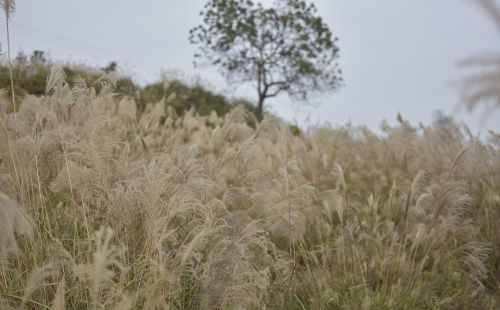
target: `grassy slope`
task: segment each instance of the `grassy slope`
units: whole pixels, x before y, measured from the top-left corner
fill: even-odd
[[[417,309],[499,309],[500,284],[500,157],[499,140],[483,143],[452,124],[414,129],[401,119],[399,127],[385,127],[385,134],[379,137],[365,128],[313,128],[302,134],[291,134],[287,125],[275,119],[267,119],[256,128],[248,127],[244,109],[236,108],[222,118],[215,115],[195,116],[190,112],[180,116],[159,103],[146,105],[143,113],[137,113],[135,101],[128,97],[116,97],[111,83],[102,79],[97,91],[82,84],[67,85],[61,72],[54,72],[48,82],[49,95],[24,97],[16,115],[7,112],[9,103],[3,98],[0,105],[0,176],[0,237],[0,308],[39,308],[194,309],[198,308],[251,309]]]
[[[250,112],[254,109],[251,103],[243,99],[230,99],[207,89],[201,82],[191,83],[173,79],[169,80],[165,79],[143,86],[137,85],[130,77],[117,75],[114,90],[118,97],[132,97],[137,105],[139,111],[143,111],[148,103],[155,103],[167,99],[168,106],[180,114],[192,109],[199,115],[208,115],[213,111],[223,116],[236,105],[244,105]],[[28,94],[39,96],[46,95],[46,85],[50,72],[51,63],[26,60],[16,60],[13,67],[14,87],[16,96],[19,101]],[[68,83],[72,88],[78,80],[99,91],[101,86],[99,80],[104,73],[104,70],[81,65],[69,64],[58,64],[64,71]],[[10,94],[10,76],[8,66],[0,63],[0,89],[8,89]]]

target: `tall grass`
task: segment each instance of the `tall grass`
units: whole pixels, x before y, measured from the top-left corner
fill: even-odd
[[[384,126],[384,134],[378,135],[365,128],[312,128],[302,133],[290,132],[286,123],[268,118],[255,128],[247,126],[245,109],[238,107],[222,118],[214,114],[202,117],[187,113],[182,116],[166,112],[162,103],[148,105],[144,113],[139,113],[133,100],[113,96],[113,78],[101,78],[99,91],[80,82],[69,87],[61,70],[53,69],[44,96],[26,96],[15,113],[8,113],[8,99],[0,99],[0,308],[75,309],[386,309],[499,309],[500,300],[500,140],[484,142],[453,124],[414,128],[401,118],[398,127]]]
[[[15,112],[16,108],[15,91],[14,86],[13,71],[11,59],[11,47],[10,40],[9,21],[12,15],[15,11],[16,5],[14,0],[2,0],[0,3],[4,12],[5,16],[6,35],[7,39],[7,55],[9,72],[10,80],[10,85],[13,111]]]

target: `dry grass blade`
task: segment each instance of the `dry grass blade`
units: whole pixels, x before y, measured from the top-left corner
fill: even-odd
[[[57,287],[53,302],[52,303],[52,309],[55,310],[64,310],[66,309],[65,302],[65,293],[66,283],[64,277],[63,277],[58,284]]]

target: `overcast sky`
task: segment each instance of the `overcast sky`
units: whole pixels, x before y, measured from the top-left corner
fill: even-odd
[[[338,38],[341,54],[339,61],[347,85],[338,92],[315,98],[313,107],[293,108],[286,95],[266,102],[268,108],[285,119],[302,124],[319,122],[366,124],[375,130],[385,118],[393,124],[398,111],[415,126],[419,122],[430,123],[436,110],[441,110],[468,125],[476,132],[488,129],[500,131],[500,110],[483,121],[481,111],[470,114],[459,108],[460,100],[457,82],[469,72],[457,66],[459,61],[484,51],[500,51],[500,34],[491,20],[470,0],[315,0],[318,10]],[[103,66],[115,59],[121,68],[142,83],[157,80],[161,70],[177,70],[189,77],[199,76],[216,90],[231,95],[245,95],[252,99],[253,93],[249,87],[236,89],[230,88],[214,68],[195,69],[192,64],[195,48],[188,43],[188,30],[201,21],[198,14],[206,0],[84,0],[17,0],[17,13],[13,16],[11,39],[14,53],[20,50],[30,53],[35,49],[48,51],[53,60],[75,61]]]

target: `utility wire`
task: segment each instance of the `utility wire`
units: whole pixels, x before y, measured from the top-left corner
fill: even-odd
[[[10,22],[16,29],[46,38],[50,39],[66,44],[70,45],[76,48],[80,48],[106,54],[114,54],[114,53],[86,43],[69,38],[56,34],[31,26],[22,23],[16,22]],[[0,20],[2,19],[0,16]]]
[[[9,21],[11,24],[11,31],[15,33],[45,42],[54,45],[68,49],[90,56],[103,60],[109,61],[118,60],[123,60],[132,64],[134,67],[138,67],[141,71],[156,75],[158,73],[150,68],[157,67],[151,64],[147,64],[134,58],[130,62],[128,58],[122,57],[117,57],[118,53],[113,52],[79,41],[75,40],[39,29],[22,23]],[[0,21],[4,21],[4,19],[0,17]]]

